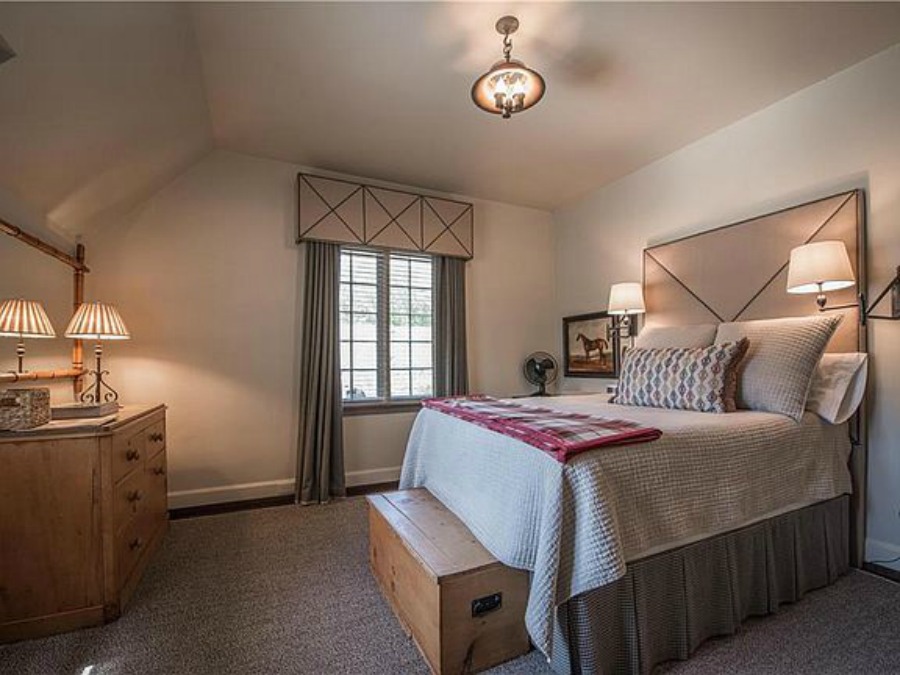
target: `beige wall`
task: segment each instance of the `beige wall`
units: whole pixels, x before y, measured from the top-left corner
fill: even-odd
[[[786,99],[599,190],[556,214],[558,315],[604,308],[610,282],[641,279],[641,251],[645,246],[756,215],[852,187],[865,187],[868,196],[869,276],[871,291],[880,291],[900,262],[900,45]],[[900,323],[873,322],[869,331],[872,383],[871,394],[868,545],[869,559],[900,556],[900,429],[896,418],[900,403]],[[570,381],[567,387],[592,387],[597,383]]]
[[[300,251],[294,244],[296,215],[295,182],[298,165],[215,151],[120,222],[92,233],[86,243],[92,272],[87,296],[117,303],[135,339],[110,346],[108,363],[126,401],[164,401],[170,406],[170,486],[174,506],[291,492],[295,467],[299,314],[302,272]],[[552,222],[549,213],[476,200],[476,259],[469,264],[470,363],[473,386],[478,390],[507,395],[527,390],[519,374],[522,357],[532,350],[551,348],[555,341]],[[395,414],[345,419],[348,481],[361,484],[396,478],[413,415]]]
[[[71,341],[63,338],[63,333],[73,313],[73,293],[74,281],[72,268],[50,256],[7,235],[0,233],[0,301],[15,297],[41,302],[57,334],[56,339],[31,339],[25,341],[26,351],[25,369],[29,370],[71,368]],[[69,253],[74,253],[74,244],[48,227],[45,219],[7,191],[0,188],[0,216],[9,223]],[[49,387],[54,400],[69,401],[72,397],[71,381],[45,381],[38,383],[24,383],[17,385],[0,384],[0,389],[8,386]],[[16,338],[0,337],[0,372],[16,369]]]

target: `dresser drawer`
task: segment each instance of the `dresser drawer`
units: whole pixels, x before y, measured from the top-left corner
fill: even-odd
[[[144,512],[147,496],[146,476],[144,471],[135,471],[114,487],[114,513],[115,531],[119,531],[137,517]]]
[[[143,429],[132,429],[113,436],[112,461],[113,482],[118,482],[131,471],[143,466],[145,454],[145,435]]]
[[[145,484],[147,491],[147,497],[145,507],[147,516],[153,521],[154,525],[166,519],[167,513],[167,465],[165,453],[160,453],[146,462],[145,472]]]
[[[148,546],[153,532],[149,527],[145,518],[136,518],[116,536],[116,565],[119,584],[123,583],[130,574]]]
[[[165,419],[161,419],[144,429],[145,440],[144,440],[147,459],[152,458],[158,453],[165,448],[166,434]]]

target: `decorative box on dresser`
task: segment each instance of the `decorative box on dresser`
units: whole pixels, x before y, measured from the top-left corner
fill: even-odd
[[[165,405],[123,407],[114,419],[57,421],[30,431],[0,433],[0,642],[35,637],[108,622],[118,618],[167,530],[166,423]]]

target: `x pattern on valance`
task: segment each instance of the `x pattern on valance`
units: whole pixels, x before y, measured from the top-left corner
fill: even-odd
[[[373,246],[471,259],[474,253],[474,239],[473,205],[469,203],[347,181],[298,173],[298,199],[299,207],[298,242],[314,240]]]

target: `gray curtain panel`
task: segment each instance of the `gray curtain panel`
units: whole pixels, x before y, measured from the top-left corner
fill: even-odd
[[[300,418],[297,469],[296,498],[302,504],[326,503],[331,498],[345,496],[342,426],[342,401],[339,352],[339,320],[340,246],[336,244],[314,241],[306,243],[306,259],[301,356],[300,393]]]
[[[435,321],[435,395],[440,396],[452,396],[468,394],[469,389],[467,363],[465,279],[466,260],[445,256],[435,256],[433,265],[434,275],[435,301],[434,313]]]

